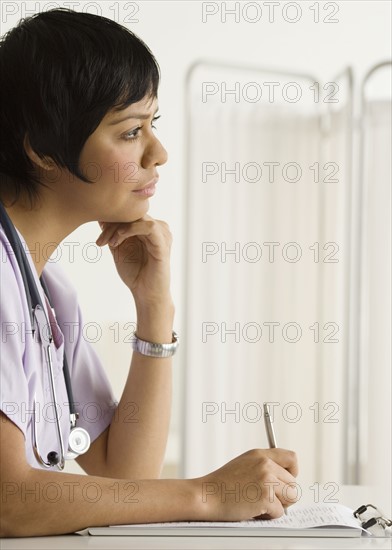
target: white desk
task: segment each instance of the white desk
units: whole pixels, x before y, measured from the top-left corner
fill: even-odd
[[[85,537],[74,535],[67,536],[26,538],[22,539],[1,539],[1,550],[28,550],[80,550],[84,549],[109,550],[125,549],[130,550],[199,550],[250,550],[254,549],[263,550],[353,550],[368,549],[391,550],[392,539],[341,538],[336,539],[318,538],[306,538],[226,537],[167,537],[163,538],[155,537],[98,537],[94,536]]]
[[[111,550],[123,549],[132,550],[229,550],[279,550],[352,550],[365,549],[392,550],[392,538],[309,538],[224,537],[106,537],[71,535],[64,536],[24,538],[14,539],[1,539],[0,544],[1,550],[80,550],[84,549]],[[391,513],[390,506],[390,492],[363,487],[343,487],[339,489],[338,498],[339,502],[354,509],[362,504],[372,503],[382,507],[387,516]],[[308,493],[300,500],[304,503],[312,501]]]

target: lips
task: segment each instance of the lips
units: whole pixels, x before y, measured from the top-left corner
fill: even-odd
[[[155,190],[155,186],[159,179],[158,175],[145,185],[137,189],[133,190],[134,193],[145,194],[150,194]]]

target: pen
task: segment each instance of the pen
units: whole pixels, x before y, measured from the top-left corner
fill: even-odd
[[[268,443],[270,448],[275,448],[277,447],[275,435],[273,428],[268,405],[267,403],[263,403],[264,417],[264,421],[267,435]]]
[[[264,420],[266,432],[267,434],[268,443],[270,448],[277,448],[276,438],[275,435],[269,411],[269,408],[267,403],[263,403]],[[284,512],[287,516],[287,510],[285,506],[284,508]]]

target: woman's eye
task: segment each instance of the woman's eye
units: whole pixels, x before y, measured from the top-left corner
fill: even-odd
[[[140,137],[140,130],[142,129],[142,125],[133,130],[125,134],[124,134],[123,138],[127,141],[134,141]],[[160,115],[153,118],[152,121],[151,127],[155,129],[157,129],[156,128],[153,123],[154,122],[159,119],[161,115]]]
[[[139,132],[141,129],[141,127],[139,127],[127,133],[123,136],[125,140],[134,140],[138,138],[139,136]]]
[[[161,115],[160,115],[158,116],[157,116],[152,119],[152,123],[156,121],[160,118]],[[157,128],[153,125],[155,124],[151,124],[151,127],[155,129]]]

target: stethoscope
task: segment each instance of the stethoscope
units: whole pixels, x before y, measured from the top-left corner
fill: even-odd
[[[60,455],[55,451],[48,452],[47,461],[42,456],[38,446],[36,419],[36,396],[34,396],[32,431],[32,442],[35,456],[39,462],[48,468],[57,466],[60,471],[64,469],[66,459],[73,459],[86,452],[90,446],[90,436],[86,430],[76,426],[76,421],[79,416],[75,408],[67,360],[64,349],[63,370],[68,399],[70,416],[70,431],[67,454],[65,456],[63,438],[61,432],[54,381],[51,351],[51,346],[53,339],[50,322],[49,322],[38,291],[24,248],[12,222],[9,217],[3,205],[0,200],[0,221],[14,252],[23,279],[29,311],[33,338],[37,328],[40,337],[41,343],[44,348],[48,372],[56,426],[56,431],[60,449]],[[52,304],[47,286],[41,274],[40,280],[51,307]]]

